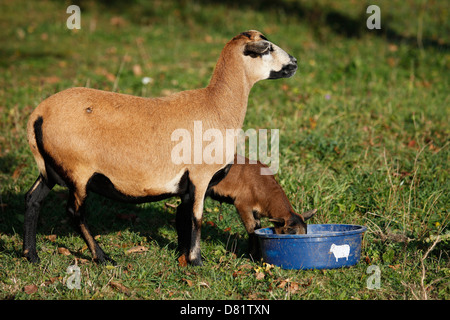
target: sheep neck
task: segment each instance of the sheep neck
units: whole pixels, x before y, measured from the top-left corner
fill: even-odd
[[[270,218],[285,218],[289,216],[293,210],[292,206],[289,201],[284,191],[281,187],[275,180],[272,176],[260,176],[264,179],[260,181],[265,187],[265,191],[261,196],[260,200],[259,200],[263,207],[262,210],[265,211]],[[271,195],[268,198],[267,195]]]
[[[236,59],[240,57],[227,58],[227,54],[222,54],[219,60],[207,89],[210,95],[215,100],[214,107],[224,114],[225,118],[231,120],[230,128],[241,128],[243,124],[247,108],[249,94],[253,84],[248,78],[241,63],[236,63]]]

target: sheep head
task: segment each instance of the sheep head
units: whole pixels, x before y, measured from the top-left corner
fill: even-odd
[[[307,234],[307,227],[306,220],[310,219],[317,212],[317,209],[316,209],[300,214],[293,212],[292,211],[290,217],[276,218],[270,218],[269,221],[274,222],[275,234]]]
[[[268,79],[288,78],[293,76],[297,69],[297,60],[292,56],[279,47],[268,40],[260,31],[251,30],[242,33],[233,39],[241,42],[243,59],[244,58],[246,73],[252,77],[254,82],[261,80]]]

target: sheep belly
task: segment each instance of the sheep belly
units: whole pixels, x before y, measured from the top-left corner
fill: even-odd
[[[136,186],[132,186],[136,188],[134,191],[129,185],[126,192],[121,189],[119,184],[113,182],[106,176],[102,174],[96,173],[90,178],[87,184],[87,189],[94,192],[115,200],[119,200],[124,202],[139,203],[151,202],[158,201],[178,195],[182,192],[181,188],[184,188],[184,172],[178,175],[163,188],[148,188],[143,191]]]

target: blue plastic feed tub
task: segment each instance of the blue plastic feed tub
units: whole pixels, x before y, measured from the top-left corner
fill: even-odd
[[[367,228],[359,225],[337,224],[309,224],[307,228],[307,234],[299,235],[275,234],[274,228],[265,228],[254,231],[258,237],[261,249],[263,260],[267,263],[275,265],[287,269],[331,269],[354,265],[358,263],[360,259],[362,235]]]

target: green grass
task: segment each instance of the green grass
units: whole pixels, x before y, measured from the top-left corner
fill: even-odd
[[[239,2],[167,1],[129,1],[110,4],[81,2],[81,30],[68,30],[65,25],[67,4],[54,1],[1,1],[0,9],[0,299],[424,299],[450,299],[449,176],[449,80],[450,70],[448,4],[435,1],[380,1],[382,30],[369,30],[365,27],[367,3],[351,1],[312,1],[250,2],[243,7]],[[312,223],[353,223],[368,226],[363,241],[361,263],[351,268],[333,270],[292,271],[269,267],[250,260],[246,254],[246,233],[233,207],[207,200],[202,231],[202,250],[206,265],[200,268],[178,266],[176,251],[175,210],[164,202],[139,205],[117,203],[94,195],[88,200],[89,222],[101,245],[118,263],[118,267],[94,265],[84,243],[73,230],[65,215],[66,191],[57,187],[46,199],[39,223],[37,244],[42,263],[30,265],[21,256],[24,195],[39,174],[26,141],[26,123],[30,113],[44,98],[65,88],[83,86],[144,96],[157,96],[206,85],[223,46],[231,37],[247,29],[258,29],[299,60],[299,71],[293,79],[260,82],[252,89],[244,128],[280,128],[280,169],[277,178],[297,211],[320,208]],[[67,267],[76,261],[81,270],[81,289],[69,290]],[[377,265],[381,272],[381,288],[372,290],[366,289],[367,267]],[[149,250],[142,253],[126,253],[134,246],[143,246]],[[143,86],[141,78],[152,77],[152,83]],[[61,254],[60,248],[68,248],[70,255]],[[175,205],[177,199],[166,201]],[[436,236],[441,240],[433,246]]]

